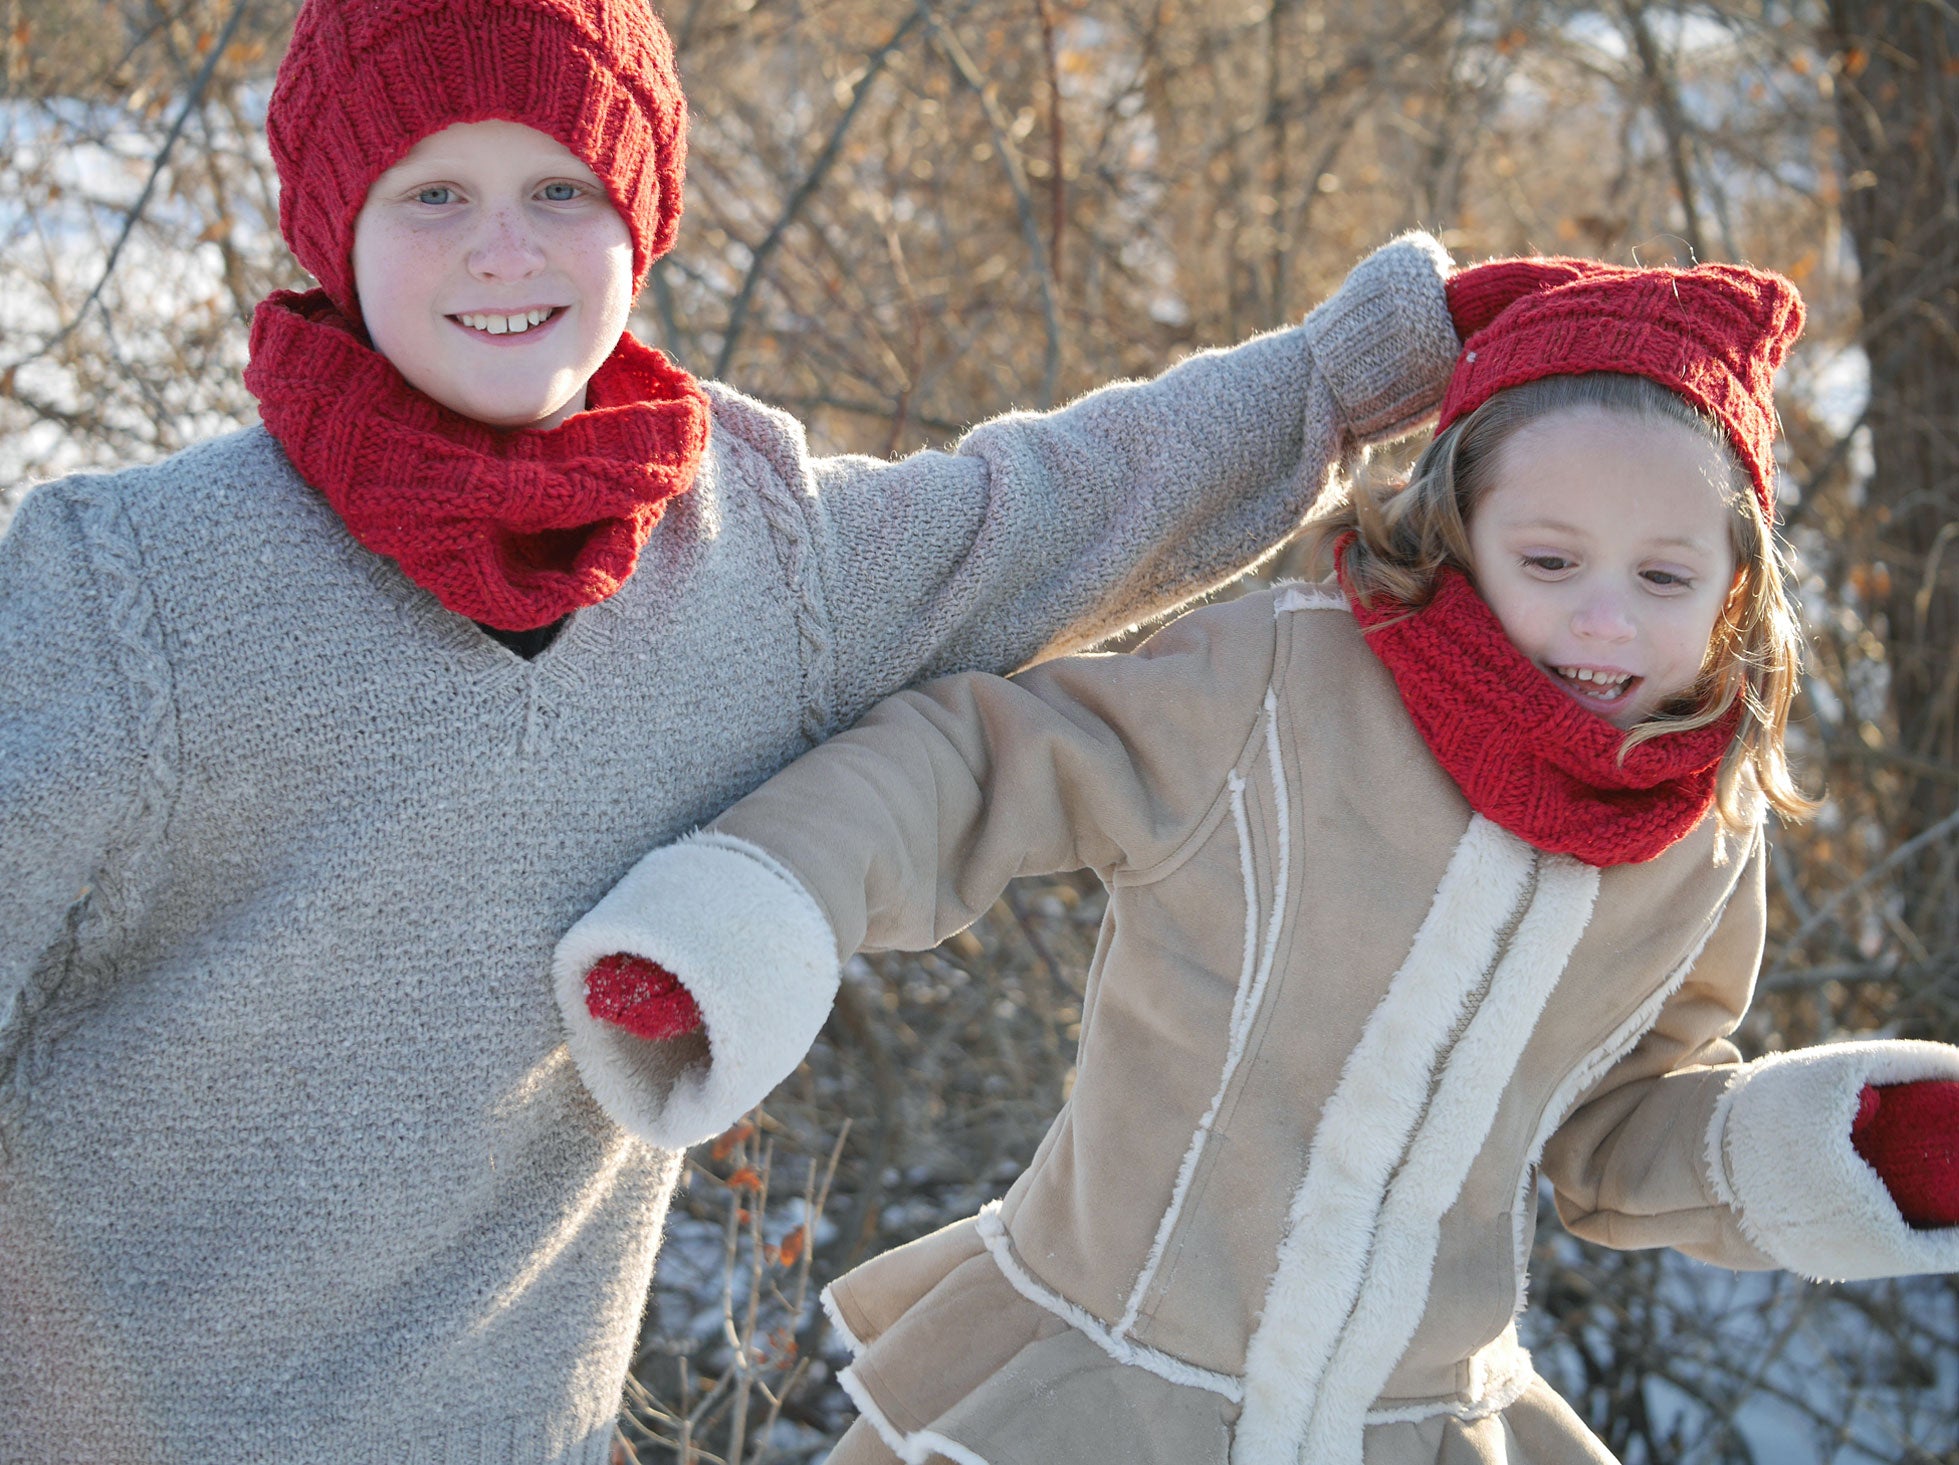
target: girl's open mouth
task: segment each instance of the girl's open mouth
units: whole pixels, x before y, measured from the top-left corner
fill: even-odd
[[[453,314],[446,317],[469,331],[490,336],[520,335],[549,324],[564,312],[562,307],[534,307],[511,313],[485,313],[473,312]]]
[[[1602,707],[1609,707],[1625,700],[1641,682],[1643,678],[1629,672],[1597,670],[1592,668],[1554,667],[1549,669],[1558,685],[1582,703]]]

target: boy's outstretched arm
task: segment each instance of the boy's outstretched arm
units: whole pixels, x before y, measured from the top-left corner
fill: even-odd
[[[949,451],[921,451],[895,463],[858,456],[812,459],[794,421],[716,386],[714,431],[759,480],[783,545],[787,587],[809,640],[805,729],[813,739],[850,724],[876,699],[926,676],[965,670],[1005,672],[1088,644],[1168,610],[1228,580],[1291,537],[1339,468],[1355,464],[1368,445],[1408,433],[1433,416],[1460,348],[1444,288],[1450,261],[1437,242],[1410,234],[1369,254],[1303,323],[1184,360],[1151,381],[1110,384],[1052,412],[1010,412],[974,428]]]
[[[555,961],[558,1000],[581,1077],[614,1119],[654,1144],[683,1147],[723,1130],[792,1071],[827,1018],[843,959],[859,949],[928,949],[987,910],[1014,876],[1080,868],[1133,877],[1174,854],[1195,828],[1229,802],[1228,776],[1260,724],[1277,636],[1270,597],[1257,596],[1193,613],[1163,630],[1136,653],[1059,659],[1011,680],[971,674],[946,678],[882,702],[858,726],[813,750],[698,833],[647,855],[560,943]]]
[[[1815,1279],[1838,1280],[1959,1270],[1959,1053],[1959,1046],[1898,1040],[1850,1042],[1800,1049],[1744,1063],[1727,1038],[1750,1001],[1764,930],[1763,855],[1758,850],[1712,936],[1643,1039],[1597,1081],[1545,1146],[1543,1172],[1553,1183],[1561,1219],[1574,1234],[1618,1248],[1671,1246],[1717,1265],[1747,1269],[1781,1267]]]

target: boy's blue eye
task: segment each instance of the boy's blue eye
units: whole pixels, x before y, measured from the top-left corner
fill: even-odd
[[[553,182],[545,185],[542,191],[547,200],[555,202],[567,202],[575,200],[579,195],[579,190],[576,185],[568,182]]]
[[[416,195],[416,201],[425,205],[438,206],[449,203],[452,199],[452,190],[444,185],[433,185],[420,190]]]

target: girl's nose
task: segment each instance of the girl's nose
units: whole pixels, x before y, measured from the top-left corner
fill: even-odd
[[[540,270],[544,263],[543,253],[520,211],[500,209],[487,215],[469,251],[467,264],[472,274],[481,279],[522,279]]]
[[[1574,634],[1590,641],[1615,644],[1632,640],[1637,628],[1620,597],[1603,594],[1587,598],[1573,612],[1571,626]]]

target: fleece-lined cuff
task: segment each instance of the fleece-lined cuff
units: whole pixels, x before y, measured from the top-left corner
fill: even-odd
[[[804,886],[765,851],[727,835],[702,832],[655,851],[642,859],[560,942],[554,958],[555,989],[573,1057],[587,1088],[618,1124],[652,1144],[677,1149],[713,1137],[759,1102],[799,1064],[830,1011],[841,970],[830,925]],[[676,975],[700,1006],[705,1038],[648,1041],[591,1015],[586,1004],[585,977],[592,964],[613,953],[629,953],[657,963]]]
[[[1435,413],[1461,350],[1449,310],[1444,281],[1452,265],[1441,243],[1425,233],[1410,232],[1375,250],[1355,266],[1335,293],[1303,322],[1313,355],[1325,378],[1348,432],[1360,443],[1403,436]]]
[[[1917,1231],[1905,1223],[1883,1182],[1852,1146],[1851,1131],[1863,1086],[1959,1077],[1959,1048],[1930,1042],[1879,1040],[1807,1048],[1741,1066],[1717,1105],[1707,1135],[1706,1158],[1711,1186],[1736,1213],[1745,1235],[1780,1266],[1817,1280],[1848,1280],[1959,1270],[1959,1227]]]

